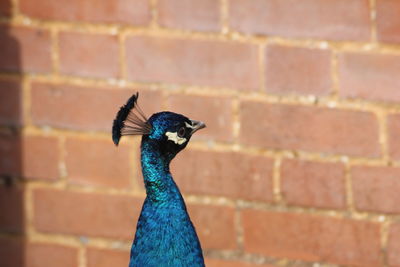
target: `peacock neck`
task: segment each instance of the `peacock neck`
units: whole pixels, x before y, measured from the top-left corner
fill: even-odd
[[[169,165],[172,159],[176,155],[165,153],[169,149],[164,149],[155,141],[143,136],[141,147],[141,162],[147,196],[142,209],[138,222],[134,241],[131,250],[131,254],[130,267],[155,267],[159,266],[172,267],[204,267],[204,261],[200,243],[192,223],[190,219],[183,199],[169,171]]]
[[[168,154],[164,155],[163,150],[156,141],[143,137],[141,147],[141,165],[148,200],[158,203],[162,202],[181,199],[181,195],[170,173],[169,166],[173,156]]]

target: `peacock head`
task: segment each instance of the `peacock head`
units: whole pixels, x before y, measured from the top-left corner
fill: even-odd
[[[183,115],[171,112],[160,112],[152,115],[148,121],[152,128],[148,136],[149,139],[156,140],[168,151],[175,151],[176,153],[185,148],[189,141],[191,137],[196,131],[205,127],[205,124],[202,122],[191,120],[184,116]]]
[[[118,145],[120,138],[125,135],[142,135],[144,141],[156,143],[162,151],[173,157],[180,151],[185,148],[193,134],[206,126],[203,122],[192,120],[180,114],[166,111],[153,114],[148,120],[137,103],[138,97],[138,92],[130,98],[125,105],[121,107],[114,121],[112,130],[113,140],[116,146]]]

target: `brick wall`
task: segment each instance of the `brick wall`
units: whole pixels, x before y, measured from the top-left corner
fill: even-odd
[[[400,0],[150,0],[1,0],[0,5],[0,171],[3,183],[0,187],[0,265],[6,267],[62,267],[127,266],[131,241],[144,194],[138,163],[140,138],[124,138],[117,150],[111,142],[110,125],[117,109],[133,92],[140,91],[140,104],[148,115],[161,110],[172,110],[206,122],[209,128],[198,133],[187,148],[173,163],[173,173],[184,194],[193,220],[196,224],[209,267],[238,266],[400,266]]]

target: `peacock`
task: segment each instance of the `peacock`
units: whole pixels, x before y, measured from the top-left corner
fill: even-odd
[[[131,249],[129,267],[194,267],[205,266],[201,246],[197,234],[188,214],[184,200],[170,172],[169,166],[171,161],[179,152],[185,148],[193,134],[198,130],[206,127],[203,122],[192,120],[180,114],[166,111],[153,114],[148,120],[137,103],[139,94],[135,93],[120,109],[113,123],[112,132],[113,141],[117,146],[121,137],[127,135],[142,135],[141,146],[141,164],[146,192],[146,196],[137,225],[135,237]]]

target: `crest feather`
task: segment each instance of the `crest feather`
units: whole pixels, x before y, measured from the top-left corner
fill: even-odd
[[[127,135],[140,135],[149,134],[151,131],[151,126],[143,112],[140,108],[137,102],[140,93],[136,93],[131,96],[128,100],[126,104],[122,106],[118,112],[114,120],[112,128],[112,138],[115,145],[118,145],[121,137]]]

